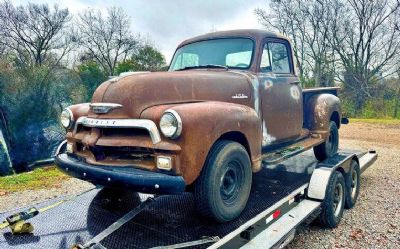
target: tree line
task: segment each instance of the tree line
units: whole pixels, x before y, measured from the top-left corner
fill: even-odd
[[[400,40],[399,18],[400,14],[400,0],[271,0],[267,9],[259,8],[254,11],[261,23],[268,29],[274,29],[290,38],[292,42],[294,55],[303,86],[309,87],[331,86],[337,81],[343,88],[342,95],[343,103],[346,110],[352,116],[400,118],[399,106],[400,90],[400,66],[399,62]]]
[[[131,30],[131,19],[121,8],[111,7],[104,11],[93,9],[84,10],[76,15],[72,15],[67,8],[33,3],[17,6],[8,0],[0,1],[0,118],[0,127],[3,132],[14,166],[18,166],[39,159],[47,158],[63,138],[64,132],[58,121],[59,115],[63,108],[71,104],[90,101],[92,94],[99,84],[105,81],[108,77],[127,71],[158,71],[163,69],[166,63],[164,57],[153,44],[139,34],[134,34]]]

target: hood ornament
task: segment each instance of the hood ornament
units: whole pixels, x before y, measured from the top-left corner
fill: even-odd
[[[121,108],[122,106],[121,104],[109,103],[91,103],[90,106],[92,112],[98,114],[105,114],[111,111],[111,110]]]

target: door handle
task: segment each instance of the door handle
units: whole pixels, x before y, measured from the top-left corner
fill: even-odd
[[[292,81],[294,82],[290,82],[290,84],[295,85],[299,84],[301,82],[299,81]]]

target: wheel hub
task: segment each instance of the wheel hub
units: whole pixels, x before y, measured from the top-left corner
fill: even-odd
[[[220,192],[222,200],[228,205],[234,203],[234,202],[237,197],[239,193],[240,188],[242,179],[242,175],[239,168],[241,168],[235,165],[235,163],[229,163],[225,171],[222,175],[220,183]]]
[[[357,190],[357,186],[358,178],[357,173],[354,169],[352,172],[352,176],[351,191],[351,195],[352,199],[354,199],[356,195]]]
[[[340,213],[342,208],[343,197],[344,191],[343,192],[343,187],[342,185],[338,183],[335,188],[333,200],[333,207],[335,216],[338,217]]]

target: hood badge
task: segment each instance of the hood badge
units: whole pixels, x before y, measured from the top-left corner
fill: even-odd
[[[232,99],[247,99],[248,97],[248,96],[242,93],[239,93],[237,94],[233,96],[232,95]]]
[[[92,103],[91,102],[90,107],[93,113],[100,114],[105,114],[109,112],[114,109],[117,109],[122,107],[122,105],[113,103]]]

